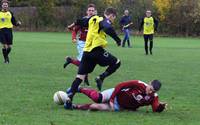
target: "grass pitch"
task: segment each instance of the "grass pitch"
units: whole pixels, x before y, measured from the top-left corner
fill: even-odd
[[[146,113],[145,108],[141,108],[136,112],[108,112],[70,111],[66,110],[61,106],[55,105],[52,98],[55,91],[61,90],[65,91],[66,88],[70,86],[77,72],[77,68],[72,65],[68,66],[67,69],[63,69],[64,57],[68,55],[75,57],[77,54],[75,45],[71,43],[71,38],[70,34],[60,33],[39,33],[17,32],[14,35],[14,45],[10,57],[12,62],[8,65],[3,63],[3,59],[0,58],[0,125],[162,125],[199,125],[200,121],[200,99],[200,84],[200,65],[200,40],[195,38],[180,38],[154,37],[154,43],[153,56],[147,56],[144,54],[143,39],[142,37],[132,37],[131,40],[134,48],[125,48],[117,47],[113,41],[114,40],[109,39],[107,50],[120,59],[121,59],[122,64],[119,70],[111,76],[105,80],[103,89],[109,88],[114,86],[119,82],[134,79],[138,79],[147,82],[153,79],[159,79],[163,84],[159,94],[160,100],[168,102],[169,106],[169,110],[162,113]],[[97,66],[92,74],[89,75],[90,82],[93,88],[97,88],[94,82],[94,78],[106,69]],[[91,102],[88,98],[78,93],[74,99],[74,103],[80,103]]]

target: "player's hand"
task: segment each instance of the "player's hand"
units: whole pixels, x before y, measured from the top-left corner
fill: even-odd
[[[112,111],[114,111],[114,104],[111,100],[109,103],[111,110]]]
[[[168,108],[168,104],[165,102],[160,102],[160,104],[164,105],[166,111]]]
[[[73,30],[73,28],[68,26],[67,25],[66,30],[71,31]]]
[[[123,26],[122,29],[123,32],[126,27],[124,26]]]
[[[76,39],[72,39],[72,43],[76,43],[78,41]]]
[[[67,27],[70,31],[73,30],[73,29],[75,25],[73,22],[72,24],[67,26]]]
[[[161,112],[165,110],[167,110],[167,103],[163,102],[160,102],[160,103],[157,108],[156,111],[157,112]]]
[[[22,24],[21,21],[17,21],[17,24],[20,25]]]

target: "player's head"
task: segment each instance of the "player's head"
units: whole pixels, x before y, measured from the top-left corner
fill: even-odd
[[[114,21],[116,17],[117,13],[115,8],[110,7],[108,8],[104,11],[104,16],[107,18],[112,22],[114,22]]]
[[[151,84],[147,86],[146,89],[146,93],[149,94],[154,93],[158,91],[159,91],[159,90],[161,87],[161,82],[158,80],[153,80],[149,83]]]
[[[124,15],[128,16],[129,14],[129,12],[127,8],[124,12]]]
[[[87,8],[87,12],[86,10],[87,16],[91,16],[95,15],[95,10],[96,12],[95,5],[96,4],[89,4]]]
[[[5,11],[7,11],[9,6],[8,3],[8,1],[6,0],[2,0],[1,2],[2,6],[2,10]]]
[[[146,12],[146,16],[149,17],[151,16],[151,10],[147,10]]]

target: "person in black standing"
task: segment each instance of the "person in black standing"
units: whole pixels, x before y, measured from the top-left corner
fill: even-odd
[[[16,21],[14,15],[13,17],[13,13],[8,10],[9,4],[8,6],[8,1],[6,0],[4,0],[0,3],[2,3],[2,8],[0,12],[0,41],[2,44],[3,45],[2,52],[4,59],[4,63],[8,63],[10,62],[9,59],[9,54],[11,51],[11,47],[13,43],[13,36],[12,31],[13,25],[16,26],[22,25],[20,21]]]
[[[143,27],[144,40],[145,44],[145,54],[148,55],[148,41],[150,41],[150,45],[149,49],[151,56],[153,53],[152,54],[153,44],[153,35],[156,30],[157,32],[158,22],[153,16],[152,18],[151,12],[152,11],[148,10],[146,12],[146,17],[143,18],[140,24],[139,31],[141,31]]]

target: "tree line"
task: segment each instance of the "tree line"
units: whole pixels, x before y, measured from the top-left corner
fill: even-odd
[[[132,27],[133,31],[137,31],[139,26],[140,20],[144,15],[146,10],[149,9],[153,11],[153,16],[159,20],[159,25],[158,32],[162,34],[173,35],[196,36],[200,36],[200,0],[11,0],[10,3],[11,9],[14,13],[18,19],[20,19],[23,23],[22,27],[18,30],[37,31],[64,31],[65,27],[72,22],[78,18],[85,15],[86,8],[89,3],[95,3],[98,11],[98,15],[103,15],[103,12],[106,7],[111,6],[115,7],[118,12],[117,22],[113,25],[118,28],[120,28],[118,22],[122,15],[124,10],[127,9],[129,10],[134,24]]]

